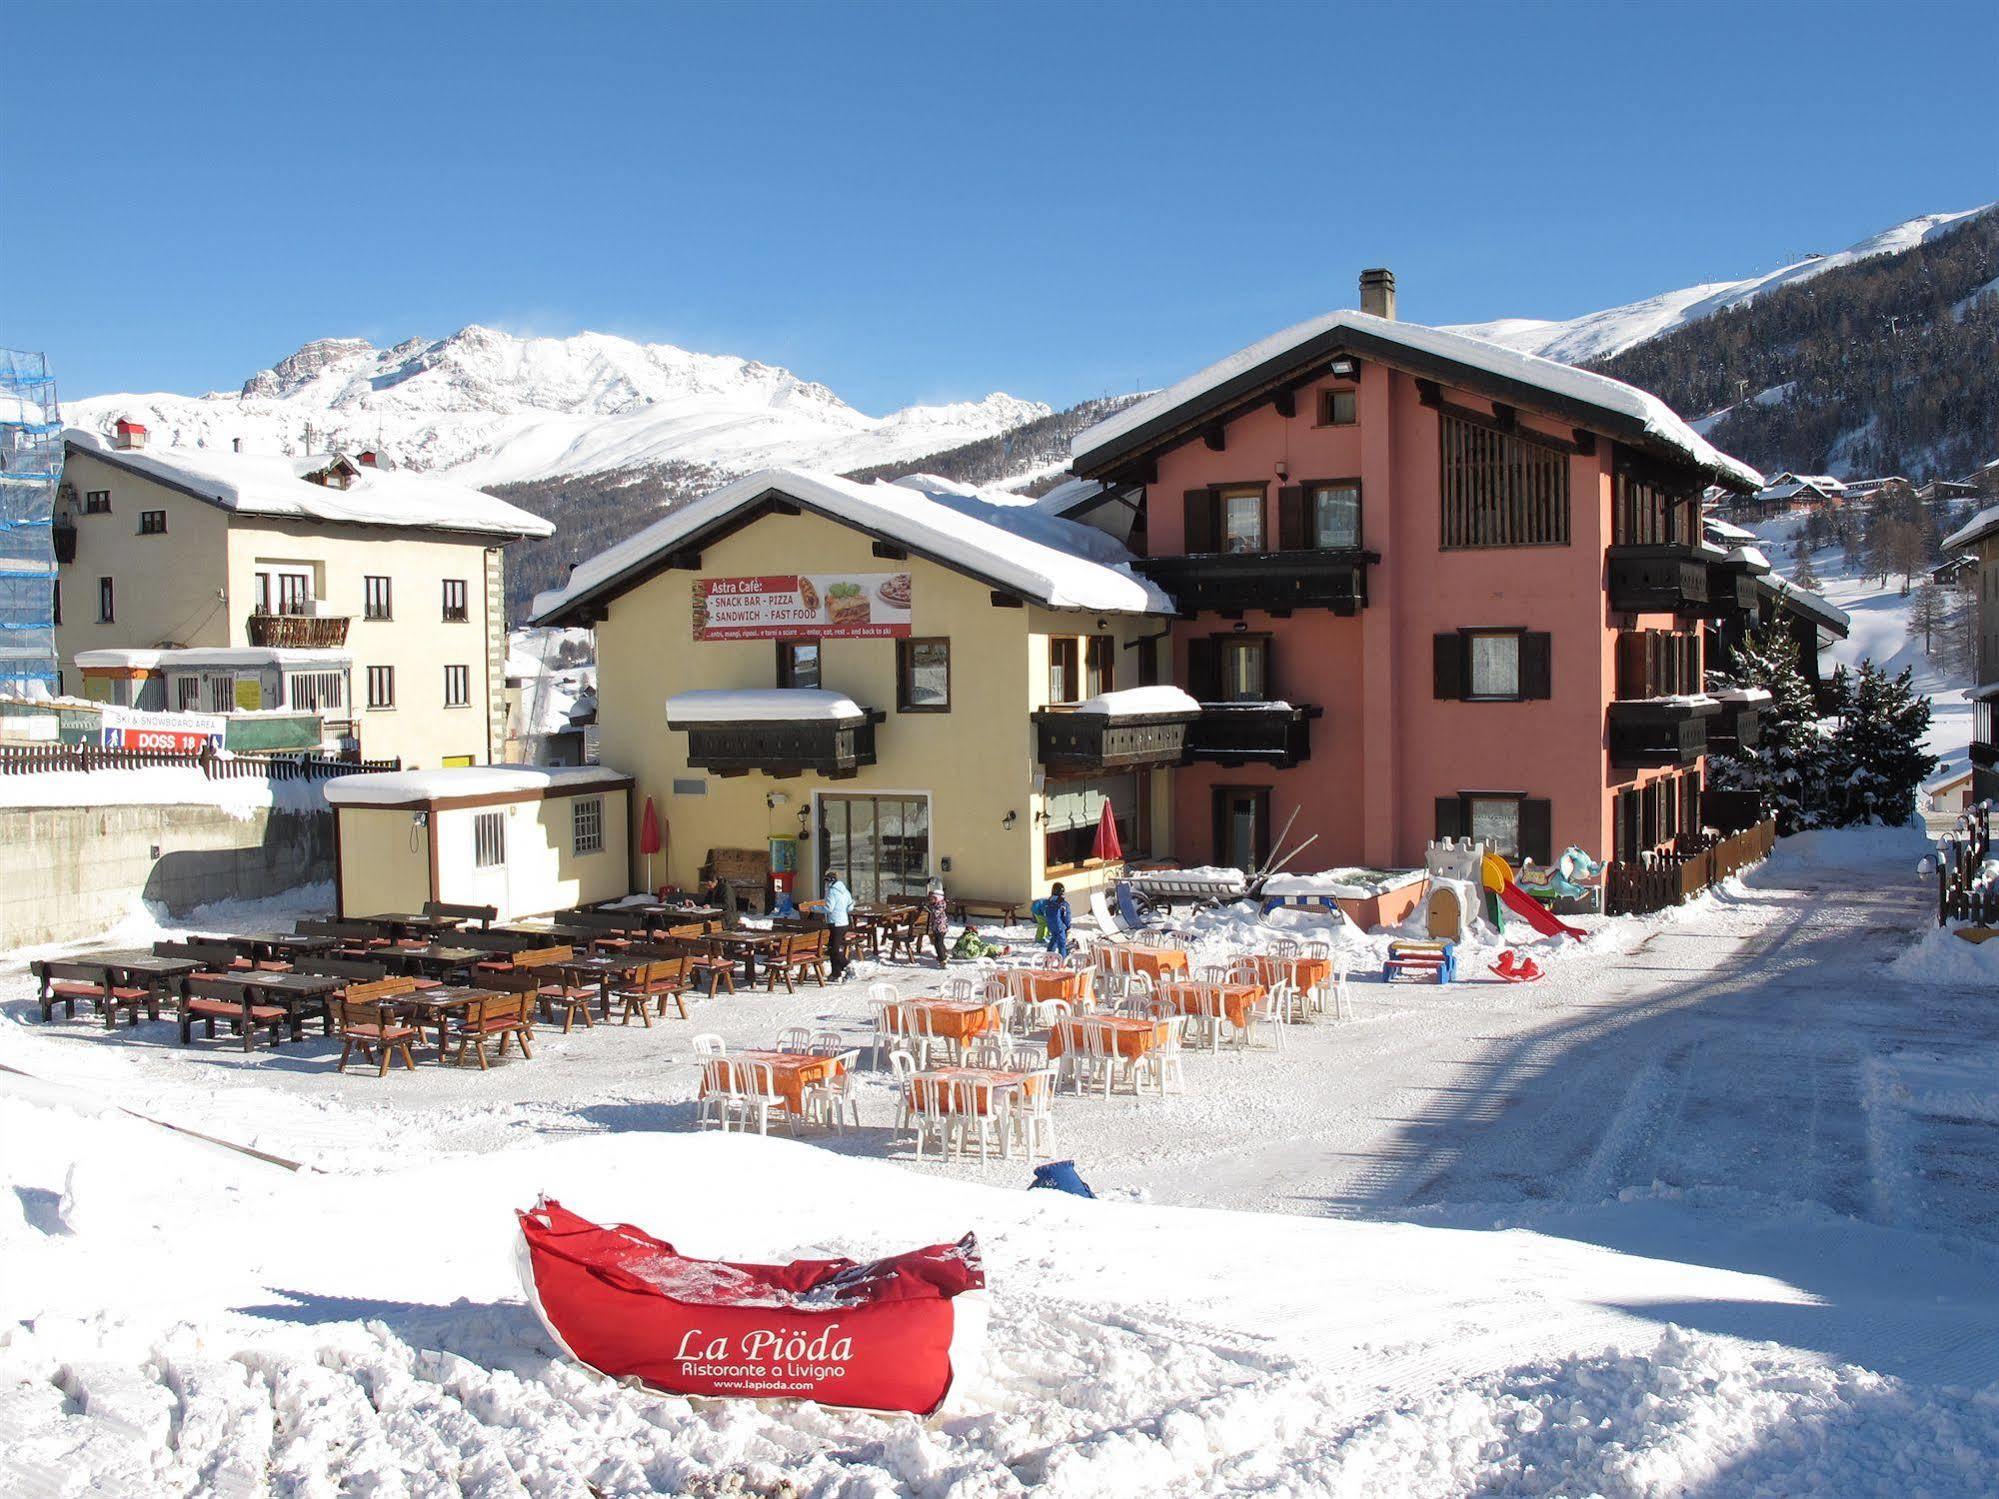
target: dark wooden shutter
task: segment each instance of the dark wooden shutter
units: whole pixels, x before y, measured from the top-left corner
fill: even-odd
[[[1618,634],[1616,646],[1616,675],[1615,690],[1618,697],[1633,700],[1641,699],[1651,695],[1647,686],[1647,638],[1644,632],[1631,631]]]
[[[1282,486],[1279,492],[1279,548],[1283,550],[1305,549],[1311,545],[1307,524],[1306,509],[1306,493],[1303,486]]]
[[[1145,637],[1136,642],[1138,662],[1139,684],[1143,686],[1157,685],[1159,681],[1157,650],[1162,641],[1156,637]]]
[[[1197,636],[1188,640],[1188,671],[1187,690],[1197,701],[1206,702],[1220,701],[1222,695],[1220,676],[1220,642],[1212,636]]]
[[[1211,829],[1211,856],[1208,862],[1211,866],[1222,866],[1228,863],[1229,853],[1227,840],[1228,820],[1228,788],[1218,787],[1211,791],[1212,816]]]
[[[1464,695],[1465,665],[1465,646],[1463,636],[1457,632],[1437,633],[1433,639],[1433,659],[1434,697],[1441,700],[1461,699]]]
[[[1551,635],[1544,632],[1527,632],[1522,635],[1520,643],[1520,684],[1522,697],[1531,700],[1542,700],[1551,698]]]
[[[1270,860],[1272,852],[1270,844],[1271,832],[1270,822],[1271,798],[1268,790],[1255,793],[1253,822],[1255,847],[1253,851],[1255,862],[1259,867]]]
[[[1186,553],[1209,553],[1219,550],[1216,500],[1211,488],[1185,491],[1184,549]]]
[[[1523,858],[1541,865],[1552,863],[1552,825],[1551,802],[1546,799],[1527,798],[1522,801],[1520,809],[1520,850]]]
[[[1454,795],[1446,797],[1440,796],[1435,799],[1435,837],[1439,840],[1466,836],[1467,831],[1462,798]]]

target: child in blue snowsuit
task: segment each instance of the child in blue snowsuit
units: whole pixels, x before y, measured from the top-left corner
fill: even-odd
[[[1043,913],[1048,932],[1047,949],[1066,958],[1069,954],[1072,917],[1071,907],[1066,898],[1064,884],[1056,883],[1052,888]]]

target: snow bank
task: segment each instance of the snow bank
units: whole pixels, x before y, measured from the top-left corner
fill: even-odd
[[[1269,896],[1327,896],[1339,898],[1370,898],[1427,878],[1425,869],[1386,871],[1344,867],[1315,873],[1278,874],[1265,881],[1264,893]]]
[[[1888,971],[1898,979],[1937,985],[1999,989],[1999,938],[1975,944],[1956,935],[1957,926],[1930,928],[1907,950],[1888,964]]]
[[[136,769],[77,771],[64,770],[0,776],[0,807],[75,807],[165,805],[212,806],[245,821],[257,812],[267,810],[306,812],[324,810],[330,788],[355,777],[332,780],[273,780],[260,776],[210,778],[193,766],[152,766]]]
[[[1174,714],[1199,714],[1202,705],[1180,687],[1169,685],[1153,685],[1119,690],[1086,699],[1075,705],[1074,712],[1101,715],[1114,718]]]
[[[845,694],[826,689],[774,688],[770,689],[709,689],[684,692],[667,697],[665,708],[669,728],[685,723],[752,721],[838,721],[864,719],[867,711]]]

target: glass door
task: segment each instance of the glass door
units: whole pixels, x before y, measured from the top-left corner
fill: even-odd
[[[921,797],[841,796],[821,796],[818,864],[822,891],[829,874],[842,873],[857,902],[874,903],[892,896],[921,896],[928,873],[928,800]]]

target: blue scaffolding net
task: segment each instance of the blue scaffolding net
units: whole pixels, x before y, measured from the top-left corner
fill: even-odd
[[[54,634],[56,565],[55,506],[63,459],[62,429],[55,383],[44,354],[0,349],[0,694],[38,697],[54,693],[58,677]]]

